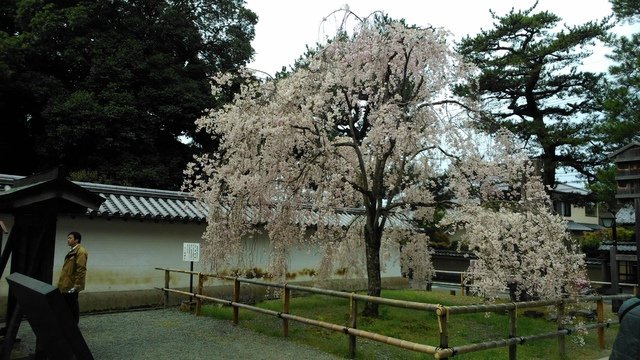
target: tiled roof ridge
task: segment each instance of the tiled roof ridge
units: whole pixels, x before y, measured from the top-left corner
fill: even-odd
[[[106,199],[97,210],[87,209],[86,215],[99,217],[150,220],[161,220],[191,222],[201,223],[206,221],[207,211],[207,206],[195,198],[192,194],[185,192],[116,185],[85,182],[73,182],[79,186],[101,196]],[[0,184],[5,185],[4,189],[0,188],[0,192],[11,187],[17,186],[25,176],[0,174]]]
[[[194,196],[191,193],[179,191],[157,189],[136,187],[117,185],[83,182],[73,182],[89,190],[99,193],[107,193],[111,194],[135,196],[169,198],[179,200],[195,200]]]
[[[150,197],[158,197],[182,200],[195,200],[192,194],[187,192],[137,187],[120,185],[106,184],[90,182],[72,181],[74,183],[94,192],[99,193],[107,193],[111,194]],[[9,183],[11,187],[15,181],[25,178],[25,176],[4,174],[0,174],[0,183]]]

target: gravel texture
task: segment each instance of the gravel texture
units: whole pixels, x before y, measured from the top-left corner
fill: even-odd
[[[302,359],[334,360],[339,358],[312,348],[294,343],[284,338],[270,337],[234,326],[231,322],[202,317],[198,317],[174,308],[81,316],[79,327],[93,355],[96,360],[127,359],[151,359],[155,360],[172,359],[261,359],[267,360]],[[14,352],[16,358],[33,353],[35,348],[35,336],[26,320],[21,326],[18,336],[22,341],[16,345]]]

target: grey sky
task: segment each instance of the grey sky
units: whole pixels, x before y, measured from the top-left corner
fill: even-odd
[[[345,0],[246,0],[246,6],[258,14],[259,21],[256,27],[256,35],[253,46],[257,54],[250,67],[272,75],[283,66],[292,64],[294,60],[304,53],[306,43],[311,45],[323,40],[334,32],[342,16],[327,16],[332,12],[348,5],[350,10],[363,17],[377,10],[382,10],[394,18],[405,18],[408,23],[424,26],[430,25],[445,28],[453,33],[453,39],[457,40],[466,34],[475,35],[481,28],[488,29],[492,27],[492,21],[489,10],[494,10],[500,15],[504,14],[512,8],[523,9],[533,6],[534,0],[353,0],[345,2]],[[608,0],[591,0],[587,1],[565,0],[540,0],[537,9],[550,11],[560,16],[567,25],[581,24],[590,20],[601,19],[611,13],[611,7]],[[590,70],[605,71],[608,63],[604,55],[607,50],[602,47],[598,47],[595,54],[585,62],[585,66]]]

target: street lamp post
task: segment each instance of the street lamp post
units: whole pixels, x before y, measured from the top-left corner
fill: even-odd
[[[611,228],[612,244],[610,248],[610,266],[611,288],[611,294],[615,295],[619,294],[619,277],[617,259],[617,237],[616,220],[615,216],[609,212],[604,212],[601,216],[602,225],[607,228]],[[614,299],[612,302],[612,311],[617,312],[620,305],[619,301]]]

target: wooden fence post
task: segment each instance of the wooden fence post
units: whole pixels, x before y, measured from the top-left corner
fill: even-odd
[[[564,330],[565,306],[564,301],[560,300],[557,304],[557,330]],[[566,353],[565,338],[565,334],[558,334],[557,338],[558,340],[558,350],[560,357],[564,357]]]
[[[165,269],[165,282],[164,287],[165,289],[169,289],[170,277],[170,271],[167,269]],[[169,305],[169,291],[164,291],[164,307],[170,306]]]
[[[352,292],[350,299],[350,312],[349,327],[354,329],[357,328],[357,300],[353,296]],[[355,335],[349,334],[349,355],[352,360],[356,357],[356,341],[357,337]]]
[[[204,276],[201,272],[197,274],[199,275],[198,276],[197,295],[202,295],[203,293],[203,288]],[[196,306],[195,315],[200,317],[202,304],[202,300],[200,297],[196,297]]]
[[[516,337],[517,327],[517,306],[512,309],[508,310],[509,320],[509,331],[508,336],[510,339]],[[517,344],[510,344],[509,347],[509,360],[517,360]]]
[[[240,282],[237,277],[234,280],[233,301],[234,303],[238,303],[240,298]],[[238,325],[239,315],[239,309],[237,306],[233,306],[233,321],[234,325]]]
[[[448,313],[447,309],[443,306],[439,306],[436,310],[436,314],[438,318],[438,322],[440,335],[440,341],[439,346],[441,349],[445,349],[449,347],[448,342],[448,332],[447,327]],[[443,357],[439,359],[444,359]]]
[[[285,283],[284,288],[284,294],[283,313],[285,314],[289,314],[290,301],[291,291],[287,286]],[[284,318],[283,319],[283,335],[284,337],[288,337],[289,329],[289,324],[288,319]]]
[[[604,323],[604,302],[602,298],[598,300],[597,301],[597,310],[596,308],[597,314],[597,320],[598,324],[600,324]],[[605,349],[604,331],[604,327],[598,327],[597,331],[598,343],[600,349]]]

